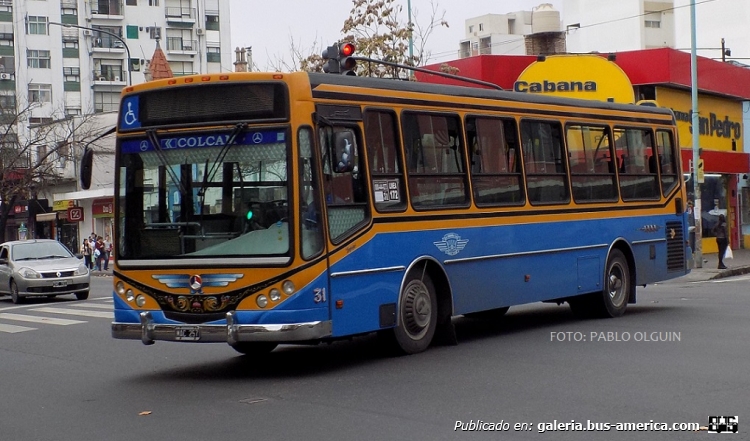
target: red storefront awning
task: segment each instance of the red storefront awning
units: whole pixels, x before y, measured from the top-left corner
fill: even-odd
[[[750,153],[707,150],[702,151],[701,157],[704,161],[704,171],[708,173],[743,174],[750,173]],[[693,153],[692,149],[681,149],[681,153],[684,173],[691,173],[690,165],[693,158]]]

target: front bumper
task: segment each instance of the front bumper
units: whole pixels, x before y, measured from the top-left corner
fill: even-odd
[[[184,324],[171,324],[155,323],[150,312],[140,312],[140,324],[112,322],[112,337],[118,339],[140,339],[146,346],[158,341],[225,342],[231,345],[240,342],[273,342],[284,343],[317,340],[332,336],[332,326],[331,321],[317,321],[301,323],[277,324],[236,324],[234,311],[227,313],[226,324]],[[198,337],[185,338],[185,330],[194,332]]]
[[[65,277],[58,279],[51,278],[29,279],[17,278],[16,280],[20,296],[60,295],[71,294],[82,292],[89,291],[90,287],[90,275],[76,276]]]

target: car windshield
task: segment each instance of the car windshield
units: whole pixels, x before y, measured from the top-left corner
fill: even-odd
[[[73,256],[61,243],[54,241],[48,242],[33,242],[17,244],[12,247],[11,253],[11,257],[13,261],[36,260],[62,258],[68,258]]]

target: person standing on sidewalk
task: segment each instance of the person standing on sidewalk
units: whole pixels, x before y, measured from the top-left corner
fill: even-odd
[[[112,244],[110,240],[108,235],[105,235],[104,244],[104,270],[107,271],[108,269],[109,261],[112,249]]]
[[[718,248],[718,269],[727,269],[723,261],[728,245],[727,224],[725,216],[720,213],[717,225],[714,227],[713,231],[715,235]]]
[[[83,254],[85,263],[88,269],[93,269],[92,254],[93,250],[87,237],[83,242],[81,249],[81,254]]]

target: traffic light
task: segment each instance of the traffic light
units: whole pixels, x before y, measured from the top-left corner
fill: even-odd
[[[355,46],[351,43],[345,43],[341,45],[340,44],[338,58],[340,73],[344,75],[356,75],[355,68],[356,70],[357,62],[353,57],[355,50]]]
[[[322,57],[325,62],[323,66],[323,71],[326,73],[341,73],[341,70],[339,62],[339,44],[335,44],[323,50]]]

